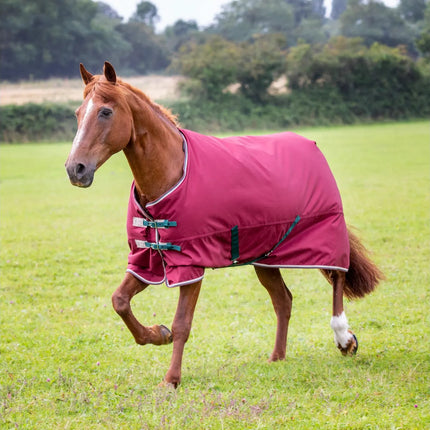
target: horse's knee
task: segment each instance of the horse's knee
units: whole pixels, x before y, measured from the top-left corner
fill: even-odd
[[[175,341],[180,341],[184,342],[184,343],[188,341],[189,336],[191,329],[191,325],[192,324],[180,322],[182,323],[174,323],[172,326],[172,336]]]

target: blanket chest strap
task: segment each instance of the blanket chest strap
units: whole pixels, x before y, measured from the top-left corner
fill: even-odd
[[[153,221],[142,218],[137,217],[133,217],[133,226],[135,227],[139,227],[160,228],[167,228],[174,227],[178,226],[176,221],[162,220],[153,220]]]
[[[136,246],[139,248],[149,248],[155,250],[170,250],[181,251],[181,247],[173,244],[169,242],[165,243],[159,242],[151,242],[135,239]]]

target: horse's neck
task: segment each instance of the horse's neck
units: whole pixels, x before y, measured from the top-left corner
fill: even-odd
[[[175,185],[181,179],[183,172],[184,156],[181,133],[170,121],[163,117],[144,101],[140,101],[137,106],[131,106],[134,124],[134,136],[124,151],[133,174],[140,201],[143,206],[148,202],[155,200]]]

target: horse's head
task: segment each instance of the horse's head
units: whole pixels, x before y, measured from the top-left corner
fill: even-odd
[[[103,75],[93,75],[86,70],[81,63],[80,68],[81,76],[86,86],[84,92],[84,101],[76,112],[78,128],[71,150],[65,165],[71,184],[82,187],[89,187],[92,183],[95,170],[115,153],[125,148],[133,136],[133,121],[131,112],[117,79],[113,66],[105,61]]]

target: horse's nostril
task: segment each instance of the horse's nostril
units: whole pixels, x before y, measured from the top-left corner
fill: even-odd
[[[80,178],[84,175],[86,168],[82,163],[78,163],[75,170],[76,174],[77,177]]]

